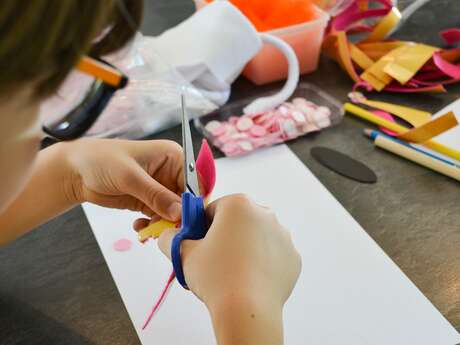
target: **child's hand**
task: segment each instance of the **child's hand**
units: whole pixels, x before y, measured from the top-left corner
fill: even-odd
[[[179,195],[183,188],[183,161],[182,148],[176,143],[169,141],[135,141],[88,139],[82,139],[71,143],[62,143],[62,149],[71,169],[72,191],[71,193],[78,203],[87,201],[107,207],[139,211],[150,217],[158,215],[174,222],[180,219],[181,212],[180,199]]]
[[[181,252],[185,278],[189,287],[207,306],[211,314],[219,344],[225,344],[227,337],[233,337],[233,344],[280,344],[282,340],[281,313],[284,304],[290,295],[299,275],[301,267],[301,259],[294,247],[289,233],[278,222],[273,212],[250,201],[246,196],[236,195],[223,198],[211,204],[206,210],[212,224],[205,238],[198,241],[182,241]],[[171,229],[162,234],[158,243],[161,250],[170,258],[171,242],[178,229]],[[245,341],[235,341],[240,338]]]

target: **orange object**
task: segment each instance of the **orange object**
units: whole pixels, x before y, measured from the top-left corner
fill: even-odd
[[[307,22],[313,20],[316,14],[312,0],[233,0],[229,1],[240,10],[253,24],[259,32],[261,32],[278,29]],[[208,3],[210,3],[214,0],[204,0]]]
[[[292,47],[299,61],[300,73],[303,74],[313,72],[317,68],[320,55],[322,40],[330,17],[327,13],[312,5],[313,12],[313,16],[311,20],[296,25],[292,25],[278,29],[266,32],[282,39]],[[264,45],[263,49],[248,63],[243,72],[244,76],[255,84],[260,85],[275,81],[286,79],[288,71],[288,65],[286,59],[278,49],[268,45]],[[271,8],[268,4],[273,3],[265,0],[233,0],[230,2],[238,1],[246,3],[252,2],[253,9],[260,5],[260,13],[264,14]],[[196,5],[198,11],[213,0],[194,0]],[[283,0],[278,0],[274,2],[280,2],[291,3],[291,1]],[[248,14],[248,19],[253,14]]]
[[[85,56],[79,62],[76,68],[80,71],[97,78],[112,86],[117,87],[122,82],[123,76],[120,72],[115,69],[92,58]]]

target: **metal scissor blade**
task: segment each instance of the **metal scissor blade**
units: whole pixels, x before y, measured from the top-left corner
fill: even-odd
[[[189,121],[186,110],[186,106],[185,97],[183,93],[181,95],[182,121],[182,144],[184,152],[184,173],[185,191],[188,191],[192,193],[196,196],[200,196],[200,191],[199,187],[194,153],[190,127]]]

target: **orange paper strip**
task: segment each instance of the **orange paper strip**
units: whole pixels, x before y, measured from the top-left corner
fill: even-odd
[[[347,71],[350,76],[355,82],[359,82],[360,78],[356,72],[352,62],[347,39],[345,32],[341,31],[336,33],[339,56],[339,62],[343,68]]]
[[[409,142],[418,143],[423,143],[440,134],[458,125],[457,119],[453,113],[454,112],[450,112],[433,120],[428,122],[421,126],[408,131],[400,135],[399,138]]]

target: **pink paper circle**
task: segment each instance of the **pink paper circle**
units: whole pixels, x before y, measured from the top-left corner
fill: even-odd
[[[113,246],[114,250],[121,252],[127,251],[131,249],[132,245],[132,241],[128,239],[123,239],[120,239],[114,242]]]

